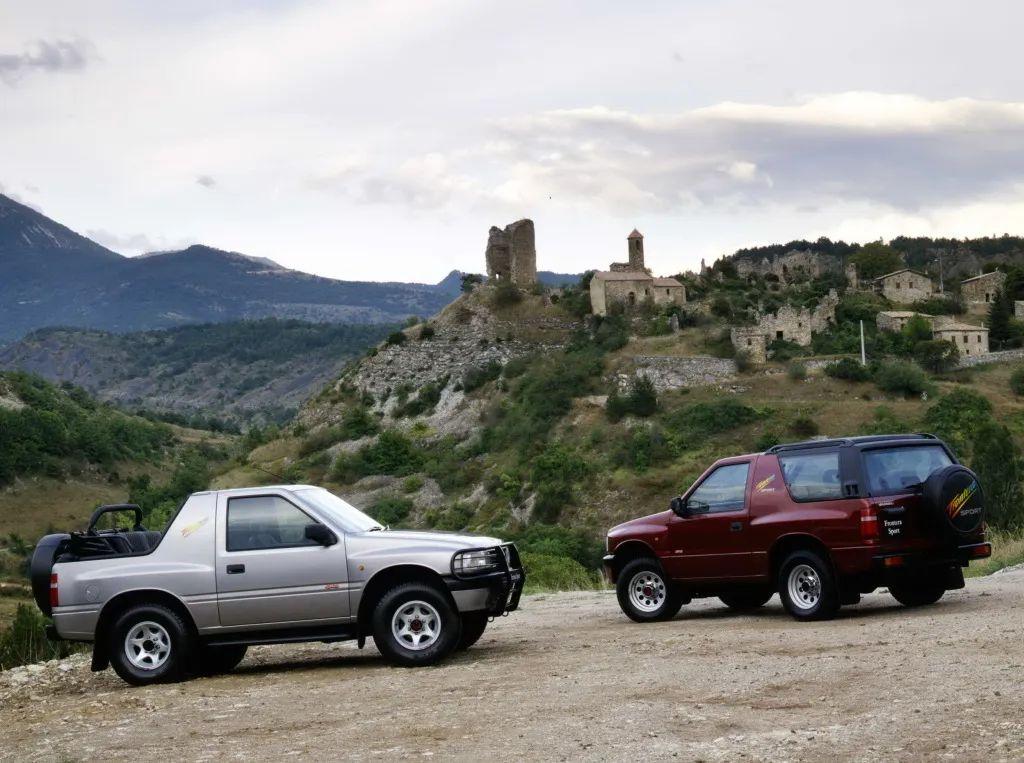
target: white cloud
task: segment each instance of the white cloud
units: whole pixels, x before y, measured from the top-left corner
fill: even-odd
[[[28,45],[22,53],[0,53],[0,80],[9,85],[17,84],[25,75],[34,72],[58,72],[77,71],[83,69],[89,61],[96,58],[95,48],[91,42],[82,39],[66,40],[59,39],[54,41],[40,40]]]

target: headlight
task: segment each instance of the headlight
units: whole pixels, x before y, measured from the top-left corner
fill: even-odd
[[[496,548],[474,550],[457,552],[453,557],[452,564],[453,573],[458,576],[472,575],[486,573],[499,569],[499,556],[500,551]]]

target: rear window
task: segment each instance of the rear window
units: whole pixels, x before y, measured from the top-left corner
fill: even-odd
[[[839,472],[839,455],[837,451],[832,452],[797,454],[783,456],[779,458],[785,482],[793,499],[802,501],[835,499],[842,497]]]
[[[937,445],[929,445],[865,450],[864,455],[870,493],[874,495],[881,495],[902,492],[925,481],[933,472],[952,463],[950,458],[942,447]]]

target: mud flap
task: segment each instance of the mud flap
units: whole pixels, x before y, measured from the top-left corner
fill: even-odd
[[[357,645],[358,649],[363,649],[365,645],[366,641],[366,636],[361,633],[357,639]]]
[[[99,642],[94,642],[93,647],[91,666],[92,672],[101,672],[109,667],[109,655]]]
[[[965,583],[962,568],[958,566],[950,566],[946,571],[944,583],[946,590],[955,590],[965,588]]]

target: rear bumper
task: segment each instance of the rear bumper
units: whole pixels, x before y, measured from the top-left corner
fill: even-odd
[[[945,567],[953,565],[964,567],[968,566],[971,560],[987,558],[991,556],[991,544],[987,542],[980,542],[953,547],[939,551],[929,551],[925,552],[915,551],[894,551],[877,554],[872,557],[873,569],[888,570],[928,567]]]

